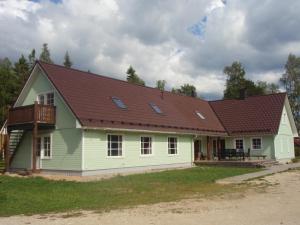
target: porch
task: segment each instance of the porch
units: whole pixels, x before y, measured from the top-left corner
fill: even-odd
[[[8,118],[5,125],[6,133],[4,139],[5,152],[4,150],[5,167],[5,171],[9,171],[12,160],[18,149],[18,147],[21,142],[25,132],[30,131],[32,132],[32,162],[35,162],[38,153],[37,150],[37,139],[39,132],[43,130],[54,129],[56,121],[56,107],[52,105],[48,105],[38,104],[36,101],[34,104],[25,106],[10,108],[8,112]],[[35,172],[36,170],[36,164],[32,163],[32,171]]]

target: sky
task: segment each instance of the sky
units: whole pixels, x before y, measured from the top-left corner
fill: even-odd
[[[284,66],[289,53],[300,56],[300,0],[150,0],[34,0],[30,1],[22,0],[0,0],[0,58],[8,57],[13,61],[17,60],[21,54],[28,55],[34,47],[40,55],[42,43],[48,43],[53,61],[58,64],[62,64],[65,51],[69,52],[75,68],[120,79],[126,79],[126,71],[130,64],[145,82],[147,86],[155,86],[156,80],[163,79],[167,81],[167,89],[180,86],[186,83],[193,84],[197,89],[198,95],[209,100],[221,98],[223,93],[226,77],[223,73],[223,68],[235,61],[240,61],[245,68],[247,78],[255,81],[259,80],[277,83],[284,70]]]

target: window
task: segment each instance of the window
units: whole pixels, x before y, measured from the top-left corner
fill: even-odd
[[[235,148],[238,149],[244,149],[243,143],[243,139],[235,139]]]
[[[46,104],[49,105],[54,105],[54,93],[52,92],[48,92],[50,93],[40,94],[37,96],[37,100],[38,104],[44,104],[42,105]]]
[[[38,94],[37,100],[38,104],[44,104],[45,103],[44,100],[44,96],[45,95],[41,94],[39,96]]]
[[[200,117],[200,118],[204,120],[205,118],[200,112],[196,111],[196,115]]]
[[[54,93],[53,92],[51,93],[47,93],[46,97],[47,95],[47,105],[52,105],[53,107],[54,103]]]
[[[108,156],[122,156],[122,136],[120,135],[108,135]]]
[[[262,141],[261,138],[253,138],[252,141],[252,149],[255,150],[261,150],[262,145]]]
[[[37,156],[41,156],[44,159],[50,159],[52,155],[51,150],[51,136],[42,136],[37,138]]]
[[[168,154],[171,155],[176,155],[177,153],[177,138],[175,137],[169,137],[168,140]]]
[[[153,103],[149,103],[152,108],[156,113],[161,114],[162,114],[162,112],[160,108],[155,104]]]
[[[122,100],[116,97],[112,97],[113,102],[120,108],[123,109],[127,109],[127,107],[123,102]]]
[[[152,138],[150,137],[141,137],[141,155],[151,155],[152,153]]]

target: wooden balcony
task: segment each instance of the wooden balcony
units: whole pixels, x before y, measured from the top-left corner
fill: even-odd
[[[19,128],[20,129],[32,129],[34,124],[37,124],[39,128],[54,126],[56,122],[56,108],[55,106],[47,105],[43,105],[35,103],[36,104],[18,107],[17,107],[9,109],[7,124],[8,129],[10,130]]]

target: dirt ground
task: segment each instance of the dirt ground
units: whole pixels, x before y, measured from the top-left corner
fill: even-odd
[[[141,206],[132,209],[116,210],[105,213],[101,213],[84,211],[61,214],[53,214],[29,216],[16,216],[4,218],[0,218],[0,225],[19,225],[23,224],[42,225],[79,225],[103,225],[115,225],[119,224],[126,225],[195,225],[275,225],[300,225],[300,170],[296,170],[277,174],[251,182],[266,187],[264,188],[260,187],[254,188],[246,192],[227,195],[210,199],[194,199],[168,203],[163,203],[147,206]]]

